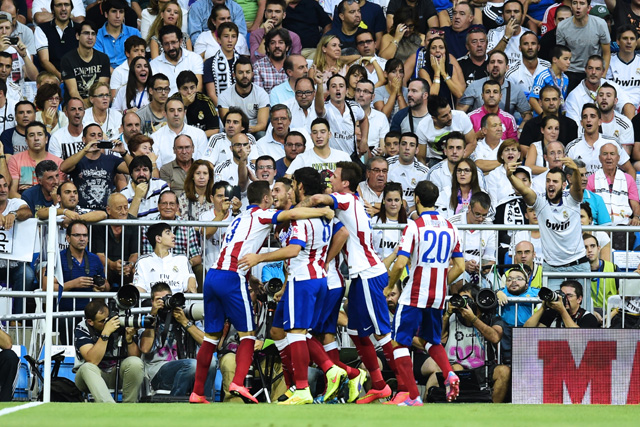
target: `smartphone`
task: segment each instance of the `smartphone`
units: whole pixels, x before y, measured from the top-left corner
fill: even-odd
[[[235,197],[237,197],[240,201],[241,199],[241,191],[239,186],[235,186],[229,185],[225,187],[225,197],[231,200]]]
[[[100,149],[111,149],[113,148],[113,144],[112,141],[104,140],[99,140],[97,146]]]
[[[9,37],[9,41],[11,45],[17,45],[18,41],[19,43],[19,38],[17,37]]]

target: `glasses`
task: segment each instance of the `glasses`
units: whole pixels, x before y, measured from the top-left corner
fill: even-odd
[[[510,282],[525,282],[526,279],[522,277],[510,277],[505,281]]]
[[[60,101],[60,97],[59,96],[56,96],[52,97],[46,100],[49,101],[53,102],[58,101],[58,102]]]
[[[458,168],[457,171],[457,173],[462,174],[468,174],[472,172],[473,171],[469,168]]]
[[[272,170],[275,168],[271,165],[261,165],[256,167],[258,168],[256,169],[261,170]]]
[[[358,46],[362,46],[373,43],[375,41],[372,39],[368,39],[370,40],[362,40],[357,42],[357,44]]]
[[[488,217],[488,213],[478,213],[471,210],[471,212],[477,220],[478,219],[486,218]]]
[[[299,91],[295,91],[295,95],[298,96],[310,96],[315,92],[311,91],[305,91],[297,90]]]
[[[368,94],[370,95],[374,93],[375,92],[367,90],[361,89],[355,89],[356,94],[357,93],[361,93]]]
[[[153,88],[153,90],[162,93],[168,93],[170,91],[170,87],[159,87],[157,88]]]
[[[90,31],[82,31],[80,34],[84,36],[96,36],[96,32]]]
[[[237,143],[233,144],[233,148],[235,148],[246,147],[250,145],[250,143],[248,142],[246,143]]]
[[[388,173],[388,169],[383,169],[375,168],[370,170],[375,174],[386,174]]]
[[[295,144],[291,143],[287,143],[286,142],[285,147],[289,148],[293,148],[300,149],[304,147],[304,144],[300,143]]]
[[[435,29],[431,29],[429,30],[430,34],[435,35],[435,34],[440,35],[444,35],[444,30]]]
[[[102,93],[104,94],[96,94],[92,95],[93,97],[102,98],[109,98],[110,96],[110,94],[106,93]]]
[[[81,234],[83,233],[73,233],[69,236],[76,238],[87,238],[88,236],[88,234],[87,233]]]

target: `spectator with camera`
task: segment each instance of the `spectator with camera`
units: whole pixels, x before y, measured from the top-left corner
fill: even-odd
[[[503,335],[505,324],[495,313],[496,296],[490,289],[481,289],[471,284],[465,284],[460,290],[459,294],[452,296],[443,317],[442,326],[442,342],[448,355],[454,371],[458,371],[467,369],[475,371],[480,384],[486,383],[492,386],[492,398],[495,404],[504,402],[509,385],[510,377],[510,367],[503,365],[498,365],[496,347]],[[429,360],[422,368],[423,373],[435,373],[438,369],[433,361]],[[436,384],[435,374],[427,381],[427,390]]]
[[[173,295],[171,289],[167,283],[157,281],[151,288],[151,296],[152,306],[150,315],[157,317],[154,328],[146,328],[140,336],[140,346],[146,374],[149,379],[154,390],[171,390],[171,396],[188,396],[192,389],[195,378],[196,362],[195,358],[197,347],[203,343],[204,332],[194,324],[193,319],[188,318],[183,310],[184,296],[179,294]],[[213,359],[205,385],[205,394],[213,393],[217,366],[217,360]]]
[[[168,223],[160,222],[149,227],[145,234],[153,249],[152,253],[140,257],[136,265],[133,283],[141,292],[148,293],[156,282],[164,282],[168,284],[173,292],[188,292],[195,293],[197,289],[196,279],[186,255],[176,255],[170,252],[176,245],[176,237]]]
[[[74,368],[76,385],[82,392],[91,393],[96,403],[115,403],[108,388],[117,388],[122,383],[122,391],[123,403],[137,403],[144,375],[143,363],[140,357],[140,350],[135,339],[135,329],[121,327],[120,321],[116,313],[111,314],[109,308],[102,299],[94,299],[84,308],[85,318],[75,329],[76,366]],[[116,378],[121,380],[116,385]]]
[[[580,306],[583,299],[583,287],[577,280],[566,280],[561,283],[559,291],[554,291],[548,288],[541,288],[539,292],[539,298],[543,301],[542,308],[539,309],[525,322],[524,327],[588,328],[599,328],[600,326],[596,317],[591,313]]]
[[[89,230],[86,222],[75,220],[68,225],[66,232],[66,237],[69,247],[60,252],[60,259],[64,282],[61,284],[54,278],[54,289],[60,296],[65,292],[106,292],[110,290],[110,285],[104,277],[104,267],[99,257],[88,251],[87,247],[89,240]],[[59,298],[58,311],[62,312],[66,311],[83,310],[89,302],[89,298]],[[70,344],[72,327],[75,327],[75,319],[58,318],[58,330],[61,340],[64,345]],[[42,282],[42,288],[46,290],[46,282]]]

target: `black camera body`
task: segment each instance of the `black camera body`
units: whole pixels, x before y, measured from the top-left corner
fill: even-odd
[[[272,277],[268,282],[264,284],[264,288],[267,293],[270,297],[272,297],[277,293],[281,291],[283,287],[283,283],[282,280],[276,277]]]
[[[105,282],[105,278],[99,275],[95,275],[92,277],[93,285],[99,287],[100,287],[104,286]]]
[[[121,327],[148,328],[154,328],[155,320],[152,316],[132,313],[131,309],[138,304],[140,298],[138,289],[132,285],[125,285],[120,288],[115,298],[109,301],[108,305],[110,312],[109,320],[118,315]],[[104,278],[98,276],[94,276],[94,285],[97,277],[101,278],[104,285]]]
[[[539,292],[538,296],[542,301],[547,302],[555,302],[561,299],[564,306],[566,307],[568,304],[568,300],[564,292],[560,290],[555,291],[548,288],[542,287]]]
[[[239,201],[242,197],[241,194],[241,190],[239,186],[236,186],[228,185],[224,187],[224,192],[225,198],[229,199],[230,200],[234,198],[235,197],[239,199]]]
[[[482,314],[490,314],[497,306],[497,297],[494,291],[488,288],[484,288],[479,290],[474,300],[471,296],[455,294],[451,296],[449,303],[457,310],[468,307],[475,313],[476,309],[479,309]]]

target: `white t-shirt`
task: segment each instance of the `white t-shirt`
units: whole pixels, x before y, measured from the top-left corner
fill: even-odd
[[[217,227],[216,231],[211,238],[204,240],[204,267],[206,271],[213,266],[217,261],[220,254],[220,250],[226,227]],[[215,213],[213,209],[201,213],[198,219],[200,221],[212,221],[215,217]],[[233,220],[235,217],[229,215],[223,220]]]
[[[314,149],[308,150],[298,155],[292,162],[286,172],[286,175],[292,175],[297,170],[303,167],[312,167],[318,171],[329,170],[333,172],[336,168],[336,164],[341,161],[351,161],[350,156],[343,151],[331,148],[328,158],[323,158],[318,155],[317,154]]]
[[[403,198],[406,203],[408,208],[411,209],[415,205],[414,194],[415,188],[419,182],[425,180],[430,169],[415,159],[412,164],[406,165],[401,164],[398,156],[394,156],[387,159],[389,165],[388,178],[388,182],[396,182],[401,184],[403,189]]]
[[[148,8],[144,8],[141,14],[140,27],[141,37],[146,40],[148,35],[149,30],[155,19],[156,19],[157,15],[152,15]],[[182,33],[188,33],[188,10],[181,6],[182,16]]]
[[[448,160],[446,159],[440,162],[432,167],[429,171],[426,179],[430,181],[436,185],[441,192],[448,188],[450,188],[452,184],[452,179],[451,172],[448,166]],[[486,185],[483,173],[478,173],[479,184],[481,189],[486,189]]]
[[[169,286],[173,294],[187,291],[189,279],[195,277],[188,259],[185,255],[174,255],[170,253],[162,259],[154,253],[150,253],[139,258],[136,264],[133,285],[145,289],[146,292],[150,292],[153,285],[158,282],[166,282]]]
[[[343,115],[330,101],[326,101],[324,106],[325,112],[325,117],[329,122],[332,135],[329,144],[332,149],[338,149],[350,155],[354,150],[354,139],[355,127],[350,114],[349,107],[350,106],[356,121],[364,120],[364,112],[360,106],[354,101],[345,101],[345,106]]]
[[[179,90],[178,89],[176,81],[177,77],[181,71],[191,71],[197,75],[203,76],[203,61],[201,56],[195,53],[182,48],[182,53],[181,57],[176,65],[168,62],[164,53],[150,61],[150,65],[155,75],[161,73],[167,76],[170,82],[170,95],[172,95]]]
[[[385,115],[381,112],[372,108],[368,117],[369,124],[368,137],[368,146],[374,148],[378,148],[383,145],[384,137],[388,133],[390,128],[389,123]]]
[[[603,167],[599,159],[600,149],[605,144],[610,143],[617,144],[620,158],[618,164],[620,166],[627,162],[630,158],[626,151],[614,140],[606,138],[600,133],[598,140],[593,145],[593,147],[589,146],[583,137],[577,138],[566,146],[565,151],[567,156],[574,160],[579,159],[583,161],[586,165],[587,174],[590,175]]]
[[[440,129],[436,129],[432,118],[429,114],[423,118],[418,125],[416,132],[419,139],[419,144],[427,145],[426,158],[436,158],[440,159],[444,158],[442,150],[438,143],[441,138],[453,131],[457,131],[461,132],[465,135],[473,130],[473,125],[467,114],[461,111],[452,110],[452,122],[451,126],[445,127]]]
[[[193,50],[196,54],[201,55],[204,53],[204,60],[205,60],[213,56],[220,50],[220,46],[209,29],[200,33],[195,42]],[[250,53],[248,45],[245,37],[238,37],[237,42],[234,50],[241,55],[246,55],[247,57]]]
[[[128,60],[126,60],[115,68],[111,76],[110,81],[110,89],[119,89],[123,87],[127,84],[129,73],[129,64]]]
[[[582,234],[580,202],[574,200],[572,196],[568,194],[563,196],[561,202],[557,205],[550,204],[546,196],[538,195],[533,206],[539,221],[542,244],[543,260],[552,266],[558,266],[573,262],[586,255]]]
[[[566,116],[572,119],[580,126],[583,105],[587,103],[595,103],[597,93],[589,90],[586,86],[583,80],[579,85],[568,94],[564,104]],[[627,96],[624,89],[614,82],[606,79],[601,79],[600,86],[606,82],[612,85],[616,90],[618,101],[615,106],[615,111],[621,112],[626,103],[631,103],[631,100]]]
[[[64,127],[53,133],[50,138],[48,149],[49,153],[64,160],[80,151],[84,147],[84,143],[82,141],[82,133],[78,136],[72,136],[69,132],[68,127]]]
[[[116,110],[122,113],[126,110],[130,108],[141,108],[149,104],[150,100],[148,96],[148,92],[146,89],[141,92],[137,92],[135,97],[132,101],[130,105],[126,105],[126,86],[122,86],[118,91],[115,97],[112,105],[112,109]]]
[[[221,133],[215,134],[210,138],[206,146],[202,157],[201,158],[210,162],[214,166],[226,160],[231,159],[233,155],[231,149],[231,142],[227,137],[226,133],[222,132]],[[256,141],[253,135],[249,134],[246,134],[251,145],[251,151],[248,158],[249,161],[254,161],[259,157],[257,147]]]
[[[299,105],[294,97],[283,103],[288,107],[291,112],[292,116],[291,127],[300,128],[304,128],[308,132],[310,132],[311,123],[317,118],[317,114],[314,107],[313,102],[306,112]]]
[[[1,128],[0,132],[15,127],[15,103],[9,100],[5,100],[5,107],[0,108],[0,124]]]
[[[249,118],[250,126],[255,126],[257,123],[258,112],[260,108],[270,107],[269,96],[264,89],[252,83],[252,91],[245,97],[240,96],[236,90],[236,85],[231,86],[223,91],[218,98],[218,107],[223,108],[229,108],[232,106],[239,107]]]
[[[497,154],[502,142],[502,141],[494,148],[492,148],[487,144],[484,138],[478,141],[477,140],[477,145],[472,155],[473,161],[484,160],[492,160],[497,161]]]
[[[625,93],[636,108],[640,107],[640,55],[636,54],[630,63],[626,63],[620,60],[617,53],[613,53],[611,57],[610,63],[606,78],[624,87]]]
[[[520,38],[527,32],[531,31],[522,26],[519,35],[512,35],[504,51],[507,55],[509,59],[509,66],[511,66],[522,59],[522,54],[520,50]],[[498,45],[505,34],[506,24],[489,31],[487,35],[487,53],[492,50]]]
[[[615,111],[614,112],[614,119],[607,123],[606,124],[603,120],[601,124],[602,135],[603,137],[616,140],[619,145],[634,145],[634,129],[630,120],[625,116]],[[580,125],[578,128],[578,136],[581,137],[585,131]]]
[[[104,140],[111,140],[117,138],[121,134],[122,113],[110,107],[107,111],[106,121],[101,126],[103,133]],[[83,120],[83,128],[92,123],[97,123],[93,115],[93,107],[92,107],[85,110],[85,114]]]
[[[173,150],[174,141],[177,136],[185,134],[191,137],[194,145],[194,150],[193,159],[197,160],[203,158],[207,145],[207,138],[205,132],[193,126],[185,124],[179,134],[175,133],[168,125],[161,128],[150,136],[154,142],[153,149],[154,153],[158,155],[157,162],[158,169],[175,159],[175,154]]]
[[[388,256],[391,255],[402,239],[402,228],[398,229],[373,229],[373,238],[374,248],[379,257],[383,260]],[[373,225],[382,223],[379,217],[375,216],[372,220]],[[387,219],[386,224],[390,224],[397,225],[399,221]]]
[[[489,261],[496,261],[496,233],[493,231],[477,230],[459,230],[460,236],[460,243],[465,261],[474,260],[479,264],[482,259],[482,265]],[[453,225],[468,224],[465,211],[447,218]],[[492,220],[485,219],[482,224],[492,224]]]
[[[533,74],[530,73],[527,67],[523,64],[521,59],[515,63],[510,64],[509,68],[505,75],[506,78],[515,84],[521,87],[527,97],[529,96],[534,82],[534,77],[551,66],[549,62],[543,59],[538,58],[537,66]]]

